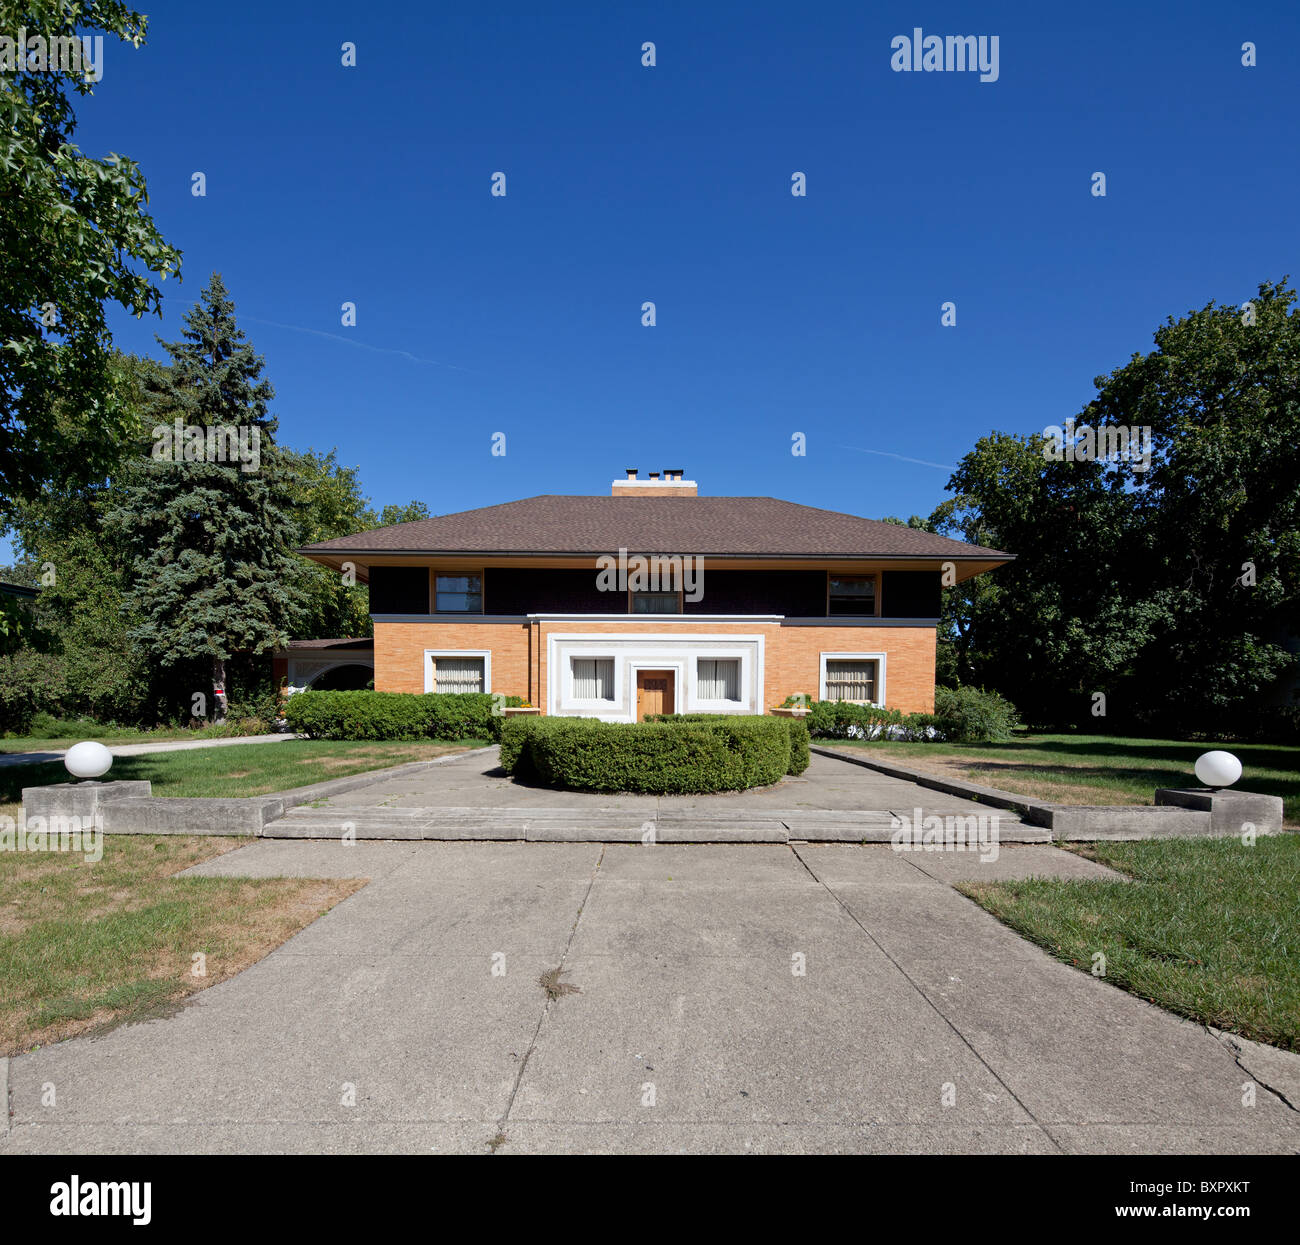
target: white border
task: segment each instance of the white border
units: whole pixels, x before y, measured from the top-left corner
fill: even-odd
[[[886,703],[886,671],[887,655],[882,652],[821,652],[820,657],[818,700],[826,700],[827,666],[828,659],[857,660],[872,660],[878,662],[877,689],[877,699],[869,703],[877,707],[883,707]]]
[[[612,721],[636,720],[635,691],[638,670],[666,670],[674,672],[674,711],[678,713],[709,712],[758,715],[764,712],[765,635],[758,634],[713,634],[666,635],[662,633],[553,633],[547,636],[547,669],[546,712],[552,716],[593,716]],[[698,657],[739,659],[742,694],[741,701],[701,701],[696,698],[696,661]],[[612,701],[577,700],[573,695],[572,657],[614,658],[616,699]]]
[[[435,691],[434,667],[431,659],[438,657],[478,657],[484,659],[484,693],[491,692],[491,650],[466,650],[424,649],[424,673],[425,693],[431,693]]]

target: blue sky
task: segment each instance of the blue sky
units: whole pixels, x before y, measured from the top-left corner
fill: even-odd
[[[142,163],[163,235],[184,251],[183,283],[167,282],[164,321],[111,318],[120,347],[157,354],[213,270],[221,271],[276,390],[282,442],[339,451],[377,503],[421,498],[438,514],[545,492],[602,493],[625,466],[685,468],[707,494],[766,494],[863,515],[930,513],[959,457],[990,429],[1031,432],[1075,414],[1093,393],[1092,378],[1146,349],[1161,320],[1214,300],[1243,302],[1262,280],[1296,274],[1300,173],[1293,136],[1300,51],[1300,6],[1277,4],[720,4],[496,3],[402,6],[323,2],[202,4],[137,2],[151,17],[146,48],[107,47],[104,79],[80,106],[79,144],[89,153],[125,152]],[[997,34],[1000,77],[891,71],[891,39],[918,26],[927,34]],[[357,68],[339,65],[344,40],[357,43]],[[956,302],[957,327],[940,326],[942,302]],[[1241,66],[1241,44],[1256,43],[1258,67]],[[356,328],[340,325],[342,302],[357,304]],[[658,325],[641,327],[643,301],[656,302]],[[789,194],[794,171],[807,174],[807,197]],[[643,41],[656,43],[657,67],[641,67]],[[506,172],[507,197],[489,195],[494,172]],[[792,433],[807,434],[807,457],[791,456]],[[191,195],[192,172],[206,173],[207,197]],[[489,453],[495,431],[508,434],[505,458]],[[1107,197],[1091,195],[1093,172],[1107,174]]]

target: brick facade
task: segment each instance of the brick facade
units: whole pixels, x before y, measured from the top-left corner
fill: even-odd
[[[553,633],[574,634],[660,633],[666,636],[743,634],[764,636],[764,708],[779,704],[787,695],[819,693],[821,653],[884,653],[886,657],[886,703],[904,712],[933,711],[936,644],[935,626],[863,626],[805,625],[758,621],[666,623],[646,614],[633,623],[599,619],[484,622],[458,621],[374,623],[376,690],[424,693],[426,650],[488,650],[491,654],[491,691],[521,696],[538,706],[547,704],[547,637]]]

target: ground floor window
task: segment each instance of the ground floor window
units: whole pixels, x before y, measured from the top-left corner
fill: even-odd
[[[485,689],[485,660],[480,657],[450,657],[434,656],[434,691],[438,693],[482,693]]]
[[[572,663],[574,698],[581,700],[614,700],[614,658],[582,658],[574,657]]]
[[[825,699],[835,701],[872,702],[876,701],[877,673],[877,662],[873,660],[828,658],[825,664]]]
[[[700,658],[697,664],[697,697],[702,700],[719,700],[740,701],[740,659],[712,659]]]

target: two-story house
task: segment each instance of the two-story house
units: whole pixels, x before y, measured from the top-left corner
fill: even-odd
[[[545,495],[374,530],[307,546],[299,553],[369,584],[374,631],[374,685],[377,690],[421,693],[483,691],[519,695],[548,713],[634,721],[647,712],[763,713],[792,694],[875,703],[910,712],[933,709],[937,625],[943,587],[1007,563],[1011,555],[902,526],[764,497],[703,497],[678,469],[641,478],[630,468],[606,496]]]

